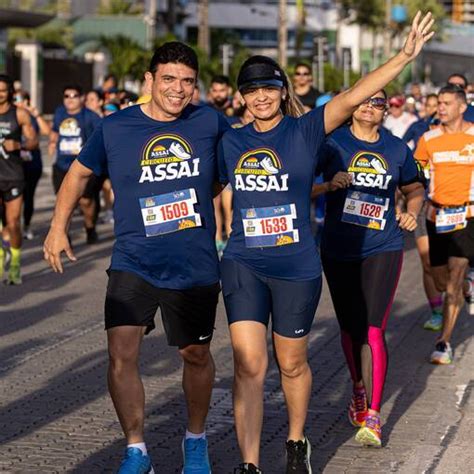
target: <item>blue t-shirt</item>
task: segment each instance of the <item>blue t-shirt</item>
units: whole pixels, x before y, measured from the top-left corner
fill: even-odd
[[[412,150],[415,150],[419,140],[424,133],[430,130],[430,125],[435,124],[433,117],[429,117],[427,118],[421,119],[411,124],[405,133],[402,139],[408,145],[409,145]],[[410,146],[410,142],[413,142],[413,146]]]
[[[260,275],[275,278],[298,281],[314,279],[321,275],[320,258],[312,235],[310,221],[310,196],[318,151],[324,142],[324,107],[320,107],[297,119],[286,115],[277,126],[266,132],[257,132],[252,124],[226,132],[219,147],[219,173],[221,183],[231,182],[233,193],[233,213],[232,232],[223,257],[233,259],[247,266]]]
[[[467,105],[467,109],[465,112],[463,117],[465,121],[472,122],[474,123],[474,106],[470,104]]]
[[[115,196],[114,215],[116,241],[113,250],[110,269],[133,272],[156,287],[175,289],[183,289],[214,284],[219,281],[218,262],[215,245],[215,226],[213,206],[213,183],[217,180],[216,151],[218,140],[228,127],[224,119],[209,107],[188,106],[179,118],[170,122],[160,122],[147,117],[138,105],[127,108],[104,119],[85,146],[78,158],[81,163],[92,170],[98,176],[108,170]]]
[[[381,127],[379,140],[375,144],[357,139],[352,133],[349,126],[343,126],[335,131],[329,136],[321,153],[321,167],[325,181],[330,181],[337,172],[344,171],[353,174],[352,184],[349,188],[326,193],[326,215],[321,247],[321,251],[324,256],[338,260],[355,260],[383,252],[403,249],[403,234],[395,218],[395,192],[398,187],[418,181],[418,169],[411,151],[403,141]]]
[[[64,106],[60,106],[55,111],[53,123],[53,130],[59,134],[57,145],[57,151],[56,166],[63,170],[68,170],[74,160],[76,159],[84,145],[93,133],[95,128],[101,119],[97,114],[84,107],[76,114],[68,114]]]
[[[42,171],[42,155],[39,146],[33,150],[21,150],[21,154],[23,159],[23,163],[25,172],[32,171],[30,172]],[[34,129],[39,137],[40,131],[39,125],[36,118],[30,115],[31,123]]]

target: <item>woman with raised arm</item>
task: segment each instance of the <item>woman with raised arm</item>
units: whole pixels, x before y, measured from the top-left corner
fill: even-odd
[[[311,388],[312,376],[307,360],[308,337],[319,299],[321,288],[321,264],[310,228],[310,194],[319,151],[327,135],[350,117],[360,104],[393,80],[419,54],[424,44],[433,36],[431,13],[422,18],[418,12],[402,51],[386,63],[360,80],[350,89],[338,95],[325,105],[301,116],[301,110],[285,73],[275,61],[263,56],[253,56],[242,65],[238,78],[238,88],[255,121],[243,128],[226,132],[220,144],[219,171],[221,184],[231,183],[233,191],[233,231],[223,257],[221,269],[223,291],[234,355],[234,412],[237,436],[243,462],[235,471],[239,473],[258,473],[260,442],[263,414],[263,386],[268,363],[266,333],[271,313],[273,343],[288,411],[289,431],[286,446],[288,473],[311,473],[310,444],[305,436],[304,429]]]

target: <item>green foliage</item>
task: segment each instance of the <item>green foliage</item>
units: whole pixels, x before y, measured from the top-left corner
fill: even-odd
[[[74,44],[72,27],[67,24],[55,24],[51,22],[37,28],[8,28],[8,40],[10,45],[14,45],[16,42],[27,39],[35,40],[44,45],[59,47],[62,47],[69,51],[73,50]]]
[[[325,90],[331,92],[342,91],[344,84],[344,74],[343,70],[335,67],[330,64],[324,64],[324,76]],[[360,78],[359,74],[352,71],[351,70],[349,80],[351,86]]]
[[[117,15],[126,14],[130,15],[143,13],[143,7],[140,5],[135,5],[135,2],[124,0],[109,0],[105,1],[102,1],[97,11],[98,14],[103,15]]]
[[[379,29],[383,27],[385,15],[385,0],[342,0],[341,2],[342,12],[344,17],[350,16],[349,15],[352,10],[356,14],[352,23],[356,23],[365,28],[372,29]]]
[[[150,54],[136,42],[125,36],[121,35],[110,37],[101,36],[100,43],[109,53],[111,57],[111,62],[109,66],[109,71],[117,76],[120,85],[123,85],[123,82],[126,77],[142,80],[145,71],[147,70],[150,57]]]

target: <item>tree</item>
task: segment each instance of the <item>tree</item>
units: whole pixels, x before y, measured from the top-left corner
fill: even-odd
[[[129,1],[125,0],[101,0],[101,3],[97,11],[98,14],[103,15],[130,15],[139,14],[143,12],[143,5],[135,5],[136,2]]]
[[[100,43],[109,53],[111,58],[111,62],[109,66],[109,72],[114,74],[118,79],[121,87],[126,77],[142,80],[144,72],[147,71],[150,54],[136,42],[125,36],[121,35],[117,35],[112,37],[107,37],[101,36]]]
[[[198,47],[207,54],[208,58],[210,55],[210,39],[209,16],[209,0],[198,0]]]
[[[372,34],[372,68],[376,67],[376,59],[377,55],[376,46],[376,42],[377,34],[384,28],[385,10],[385,0],[341,0],[342,12],[342,16],[346,18],[351,16],[353,13],[352,23],[359,25],[362,30],[369,30]],[[359,51],[361,48],[361,35],[359,38]]]

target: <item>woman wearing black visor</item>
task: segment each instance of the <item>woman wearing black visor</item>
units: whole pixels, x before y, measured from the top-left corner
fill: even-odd
[[[414,19],[411,31],[402,50],[386,63],[322,107],[302,116],[285,73],[275,61],[263,56],[252,57],[243,64],[238,77],[238,86],[246,106],[255,118],[254,122],[240,129],[226,132],[221,143],[219,161],[220,182],[224,185],[230,182],[234,193],[232,233],[222,261],[222,285],[234,355],[234,411],[237,435],[243,463],[236,469],[237,473],[260,473],[259,456],[263,411],[263,386],[268,363],[266,333],[271,313],[274,351],[279,369],[289,417],[289,431],[286,445],[287,459],[286,473],[310,473],[310,443],[303,433],[311,390],[312,376],[307,361],[308,338],[321,291],[321,265],[310,227],[310,194],[319,151],[326,135],[344,122],[361,103],[388,84],[418,55],[424,45],[433,35],[430,31],[433,24],[430,13],[422,19],[420,12]]]

